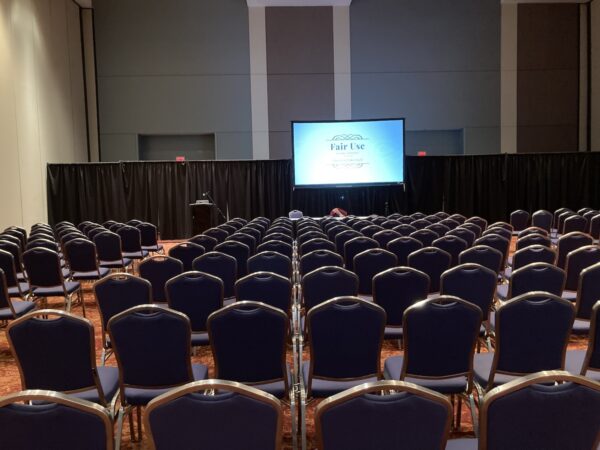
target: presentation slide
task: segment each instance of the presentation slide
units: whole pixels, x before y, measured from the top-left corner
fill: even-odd
[[[294,186],[299,187],[340,186],[362,185],[395,184],[404,183],[404,119],[383,119],[376,120],[317,122],[292,122],[294,166]]]

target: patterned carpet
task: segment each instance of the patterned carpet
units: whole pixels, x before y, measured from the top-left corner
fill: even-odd
[[[4,395],[21,389],[20,379],[18,369],[9,349],[5,334],[3,331],[0,335],[0,395]],[[87,318],[94,324],[96,341],[96,358],[100,365],[101,347],[101,329],[99,315],[91,290],[91,285],[85,285],[84,290]],[[141,442],[132,442],[129,433],[129,427],[126,420],[124,427],[122,449],[150,449],[147,439],[144,434]],[[314,410],[319,401],[315,400],[310,403],[307,412],[308,449],[314,449],[316,443],[314,439]],[[210,348],[199,348],[196,355],[192,357],[193,362],[205,364],[209,366],[209,377],[214,377],[214,365]],[[457,437],[467,435],[472,435],[472,427],[470,413],[468,407],[463,406],[460,430],[453,432],[451,437]],[[292,449],[291,428],[291,420],[289,407],[285,407],[284,430],[284,450]],[[397,342],[387,341],[383,346],[381,357],[382,365],[387,357],[403,354],[398,347]],[[579,337],[573,337],[569,345],[569,349],[576,349],[585,348],[586,344],[585,338]],[[49,298],[49,308],[63,309],[62,299],[56,298]],[[113,355],[107,362],[107,365],[117,366]],[[81,314],[81,306],[76,306],[73,311],[76,314]],[[166,250],[176,243],[170,242],[165,244]],[[303,355],[304,360],[308,359],[306,348]],[[288,353],[288,359],[291,361],[291,349]]]

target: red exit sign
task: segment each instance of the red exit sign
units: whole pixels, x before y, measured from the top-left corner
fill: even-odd
[[[176,156],[176,161],[185,161],[185,156]]]

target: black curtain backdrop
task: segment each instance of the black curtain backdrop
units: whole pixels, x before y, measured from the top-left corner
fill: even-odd
[[[600,183],[596,182],[600,169],[600,153],[547,154],[517,154],[432,157],[407,157],[405,161],[407,178],[405,186],[392,186],[327,189],[291,189],[292,163],[288,160],[92,163],[80,164],[49,164],[47,170],[48,213],[51,225],[63,219],[78,223],[84,220],[102,222],[110,219],[124,221],[135,218],[157,224],[163,239],[185,238],[191,236],[191,214],[189,205],[208,191],[226,215],[248,219],[258,216],[274,218],[296,208],[311,216],[323,216],[336,206],[356,215],[416,212],[433,213],[438,211],[457,212],[468,216],[479,215],[490,221],[507,220],[511,211],[518,209],[533,211],[543,208],[551,211],[564,206],[575,209],[586,206],[600,208]]]

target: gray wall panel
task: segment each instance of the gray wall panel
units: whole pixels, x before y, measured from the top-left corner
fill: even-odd
[[[238,0],[94,0],[97,54],[99,62],[98,73],[100,77],[114,75],[203,74],[219,74],[228,73],[247,74],[249,65],[248,16],[246,2]]]
[[[500,125],[500,2],[496,0],[458,0],[450,2],[446,0],[354,0],[351,6],[352,118],[406,117],[407,130],[434,131],[481,129],[494,130]],[[500,132],[486,131],[464,141],[465,153],[477,153],[500,152]],[[455,148],[452,135],[447,134],[448,143],[439,142],[440,149]]]
[[[136,134],[100,134],[100,143],[102,150],[102,161],[130,161],[139,159],[138,148],[138,139]]]
[[[123,148],[138,140],[105,138],[115,134],[193,134],[216,133],[217,158],[252,158],[251,123],[248,10],[245,2],[236,0],[94,0],[97,50],[100,129],[103,161],[114,160],[121,152],[128,155],[137,153],[137,148]],[[117,146],[114,150],[106,147],[113,144]]]
[[[291,120],[331,120],[335,118],[333,38],[333,11],[331,7],[274,7],[266,9],[266,29],[268,100],[270,141],[269,139],[270,158],[291,158],[290,125]]]

